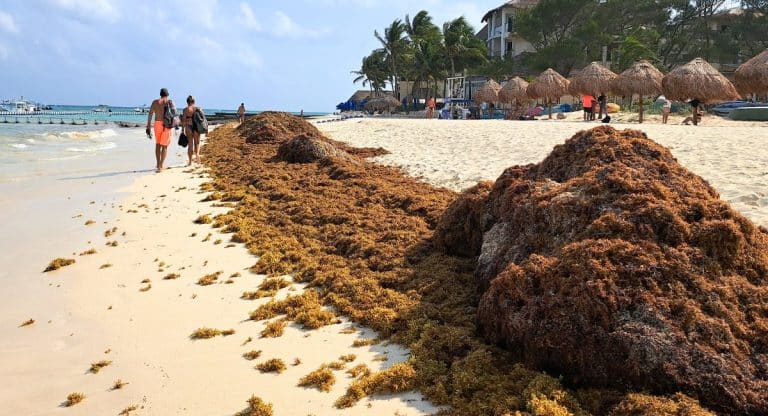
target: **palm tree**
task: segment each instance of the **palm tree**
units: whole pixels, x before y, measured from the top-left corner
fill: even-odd
[[[406,30],[406,26],[400,19],[396,19],[390,26],[384,29],[384,36],[380,35],[378,31],[374,31],[375,36],[382,46],[382,50],[385,52],[390,72],[390,82],[393,88],[393,91],[397,91],[398,75],[399,66],[407,47],[407,43],[405,38]]]
[[[440,38],[442,35],[439,28],[432,22],[432,18],[427,11],[423,10],[415,15],[412,22],[407,14],[405,18],[405,28],[409,38],[413,43],[417,43],[421,41],[434,40]]]
[[[386,56],[383,50],[378,49],[373,51],[370,55],[363,58],[361,68],[356,71],[351,71],[352,74],[357,76],[353,81],[354,83],[361,82],[363,86],[369,86],[372,92],[377,94],[385,88],[388,76],[388,71],[386,63]]]
[[[483,41],[475,36],[473,28],[463,16],[443,24],[443,30],[445,53],[450,65],[451,76],[456,75],[457,70],[462,72],[468,68],[479,65],[487,61],[487,46]]]
[[[418,85],[422,82],[426,82],[432,91],[432,93],[436,92],[438,80],[444,79],[445,66],[445,62],[442,45],[436,42],[420,42],[413,45],[413,61],[411,68],[414,84]],[[430,83],[434,84],[434,89],[432,89]]]

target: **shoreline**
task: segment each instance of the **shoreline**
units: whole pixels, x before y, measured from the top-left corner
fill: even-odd
[[[17,387],[0,396],[6,410],[14,414],[44,415],[61,411],[70,414],[116,414],[132,404],[139,408],[134,414],[234,414],[246,407],[246,400],[254,394],[274,405],[276,414],[352,415],[365,410],[381,414],[420,414],[437,411],[414,392],[373,398],[342,412],[332,405],[354,379],[339,370],[334,388],[328,393],[295,385],[302,376],[343,355],[356,355],[349,368],[364,362],[374,371],[407,359],[407,351],[391,343],[353,348],[354,340],[376,338],[376,334],[343,318],[340,323],[310,331],[291,324],[280,338],[259,338],[266,323],[249,321],[247,314],[269,299],[240,300],[240,293],[256,289],[265,277],[248,271],[257,260],[242,244],[230,245],[228,235],[222,235],[208,224],[194,224],[195,217],[227,212],[230,207],[213,207],[221,201],[200,202],[208,194],[198,189],[208,179],[202,168],[175,167],[160,174],[141,174],[129,185],[88,202],[79,199],[67,205],[67,209],[81,213],[83,217],[56,219],[65,231],[49,230],[59,237],[15,269],[11,267],[3,283],[17,288],[12,292],[18,301],[5,305],[2,322],[11,336],[0,342],[2,377],[15,380]],[[199,327],[235,329],[235,335],[207,340],[192,340],[189,335]],[[289,366],[282,375],[262,374],[253,366],[270,358],[280,358]],[[75,258],[76,264],[48,273],[40,273],[47,262],[56,257]],[[72,408],[59,407],[68,393],[83,392],[87,399]],[[201,286],[196,283],[202,276],[223,271],[217,285]],[[82,186],[103,189],[115,180],[94,177]],[[96,374],[88,374],[89,365],[102,359],[113,362]],[[295,284],[278,292],[278,298],[301,293],[302,285]],[[262,350],[261,358],[250,362],[241,354],[251,350]],[[116,379],[129,383],[119,390],[110,390]],[[97,254],[78,256],[92,246]],[[31,326],[18,327],[29,318],[36,320]],[[171,155],[183,158],[179,148],[174,148]],[[175,279],[163,279],[173,272],[181,276]],[[83,225],[90,218],[97,222],[92,226]],[[109,238],[103,233],[117,227]],[[117,240],[116,248],[105,245]],[[302,364],[291,366],[296,357]],[[28,284],[18,286],[20,278]]]

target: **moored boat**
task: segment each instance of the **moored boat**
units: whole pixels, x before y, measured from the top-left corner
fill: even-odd
[[[733,120],[744,121],[768,121],[768,106],[761,106],[757,107],[748,107],[736,108],[732,110],[729,114],[729,118]]]

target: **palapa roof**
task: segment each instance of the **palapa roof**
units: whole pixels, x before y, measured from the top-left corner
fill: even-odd
[[[489,11],[485,14],[481,20],[483,23],[489,20],[491,16],[494,12],[498,11],[504,8],[526,8],[536,6],[539,2],[539,0],[512,0],[505,2],[501,5]]]
[[[375,93],[373,93],[369,90],[359,90],[350,97],[348,101],[352,101],[361,102],[369,98],[373,98]],[[391,96],[393,92],[389,91],[380,91],[379,94],[381,97],[386,95]]]
[[[584,68],[576,75],[570,81],[569,91],[578,94],[593,94],[606,93],[612,90],[612,83],[618,76],[613,72],[607,68],[596,62],[592,62]]]
[[[519,77],[514,77],[506,82],[499,92],[498,94],[500,102],[511,103],[517,100],[523,100],[527,99],[527,88],[529,84],[528,82]]]
[[[495,103],[499,101],[499,92],[502,88],[497,82],[490,78],[483,86],[474,93],[473,97],[475,102],[479,103],[483,102],[490,103]]]
[[[642,60],[637,62],[617,76],[612,85],[612,91],[624,95],[630,95],[634,94],[645,95],[655,95],[661,93],[663,74],[649,62],[645,60]]]
[[[391,110],[400,107],[401,103],[397,99],[390,95],[387,96],[372,98],[366,103],[365,108],[367,110],[376,110],[374,111],[383,110]]]
[[[682,101],[695,98],[704,103],[724,101],[739,99],[740,97],[734,85],[724,76],[702,58],[696,58],[688,63],[674,69],[662,79],[662,91],[668,99]]]
[[[748,94],[752,93],[759,94],[763,94],[768,92],[768,48],[766,50],[741,65],[734,73],[736,88],[743,94]]]
[[[566,95],[568,95],[568,91],[569,81],[561,75],[551,68],[549,68],[543,72],[534,80],[530,83],[527,89],[527,95],[531,98],[543,98],[549,100],[554,100]]]

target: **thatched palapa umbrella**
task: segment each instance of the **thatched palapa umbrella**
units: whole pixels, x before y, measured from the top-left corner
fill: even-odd
[[[479,104],[483,102],[490,103],[495,103],[499,101],[499,92],[502,88],[497,82],[492,79],[490,79],[479,89],[475,92],[474,97],[475,102]]]
[[[662,90],[668,99],[683,101],[690,99],[695,99],[702,103],[708,103],[739,99],[739,95],[735,87],[730,81],[707,62],[701,58],[696,58],[690,62],[673,70],[662,79]],[[694,105],[693,112],[693,120],[695,126],[698,121],[698,108]]]
[[[388,95],[388,96],[372,98],[366,103],[365,108],[368,111],[391,111],[400,107],[401,103],[397,99],[393,97]]]
[[[624,95],[629,95],[638,94],[640,97],[639,112],[639,122],[643,123],[643,96],[660,94],[662,90],[662,84],[663,74],[648,61],[642,60],[632,65],[631,67],[619,74],[612,84],[612,90],[617,93]]]
[[[504,103],[515,104],[516,110],[519,109],[520,103],[526,101],[528,98],[527,94],[528,82],[519,77],[514,77],[506,82],[506,83],[499,92],[499,100]]]
[[[750,94],[764,94],[768,93],[768,48],[766,50],[741,65],[734,73],[736,87],[738,91],[745,95]]]
[[[551,68],[549,68],[541,74],[533,81],[529,85],[527,89],[527,95],[531,98],[540,98],[544,99],[548,106],[550,120],[552,117],[552,112],[551,110],[553,101],[558,99],[563,96],[568,94],[569,81]]]
[[[619,76],[607,68],[596,62],[592,62],[584,68],[574,77],[570,80],[569,91],[579,94],[589,94],[595,97],[606,94],[612,90],[613,81]],[[600,116],[607,109],[600,108]]]

